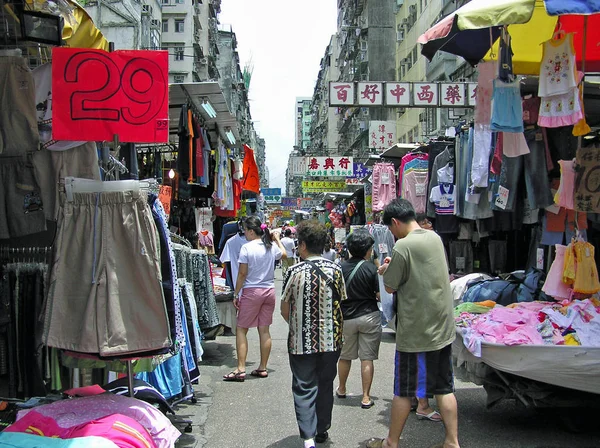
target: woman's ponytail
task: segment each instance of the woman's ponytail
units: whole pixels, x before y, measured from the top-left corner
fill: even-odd
[[[267,249],[270,249],[272,245],[271,234],[267,224],[262,223],[264,224],[261,224],[261,229],[263,232],[262,236],[261,234],[261,239],[265,245]]]
[[[245,228],[252,230],[259,236],[260,236],[262,241],[265,245],[268,250],[272,247],[271,234],[267,224],[261,223],[260,219],[254,216],[252,216],[245,219]]]

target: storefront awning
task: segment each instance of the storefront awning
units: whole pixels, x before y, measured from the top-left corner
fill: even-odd
[[[205,126],[215,139],[218,136],[230,146],[237,146],[241,145],[237,120],[233,114],[229,111],[227,103],[220,86],[218,82],[199,82],[197,83],[178,83],[169,85],[169,102],[170,134],[176,134],[178,126],[181,106],[189,103],[193,103],[193,109],[203,117],[205,121]],[[230,131],[236,142],[232,142],[226,133]],[[206,101],[210,106],[208,111],[203,105]],[[213,114],[208,112],[212,108]]]
[[[421,145],[415,144],[408,144],[398,143],[384,151],[380,156],[382,158],[401,158],[409,152],[418,148]]]

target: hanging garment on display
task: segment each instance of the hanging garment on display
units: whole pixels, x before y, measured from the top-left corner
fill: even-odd
[[[554,198],[554,201],[558,206],[563,207],[569,210],[574,210],[575,182],[575,160],[558,160],[561,170],[561,175],[559,188]]]
[[[543,43],[543,48],[542,63],[540,69],[538,96],[543,98],[558,95],[565,94],[572,91],[577,85],[576,74],[575,51],[573,44],[573,34],[569,33],[564,35],[562,39],[552,39]]]
[[[511,43],[511,37],[506,27],[501,29],[501,33],[499,47],[499,52],[498,77],[501,81],[510,82],[514,80],[512,57],[513,59],[513,53]]]
[[[67,185],[67,193],[61,193],[61,203],[45,320],[45,343],[52,347],[104,356],[117,356],[166,349],[171,346],[170,330],[163,291],[158,242],[159,237],[146,196],[141,192],[138,181],[100,182],[75,179],[85,189],[98,191],[76,193]],[[65,322],[81,322],[78,326],[66,325]],[[113,191],[119,188],[129,191]]]
[[[196,223],[196,232],[199,233],[204,230],[213,233],[213,213],[211,207],[195,207],[194,211]]]
[[[454,159],[454,147],[448,146],[436,157],[432,166],[429,185],[428,197],[431,197],[431,193],[434,187],[438,186],[441,181],[438,178],[438,170],[447,167],[453,171],[455,170]],[[433,202],[428,202],[427,209],[427,215],[431,218],[435,218],[435,207]],[[451,161],[454,164],[449,165]],[[454,180],[454,173],[452,177]]]
[[[526,141],[524,133],[513,133],[503,132],[503,154],[507,157],[518,157],[529,153],[530,151]]]
[[[48,149],[54,151],[61,151],[85,145],[86,141],[57,141],[52,138],[52,63],[47,63],[34,69],[32,73],[35,85],[35,99],[38,127],[41,146],[42,149]]]
[[[558,300],[567,299],[571,298],[573,292],[571,288],[562,281],[564,268],[565,254],[567,250],[567,247],[561,244],[555,245],[556,251],[555,259],[552,264],[545,282],[542,288],[542,291]]]
[[[504,82],[497,79],[494,83],[492,106],[491,131],[498,131],[518,133],[524,131],[523,122],[523,110],[520,92],[520,82],[518,79],[513,82]]]
[[[390,202],[396,198],[396,185],[394,164],[389,163],[376,163],[373,168],[372,204],[373,210],[375,212],[382,211]]]
[[[95,142],[88,142],[79,146],[59,151],[44,149],[38,151],[32,155],[32,161],[36,178],[39,184],[44,213],[47,220],[56,221],[59,205],[59,189],[62,180],[68,177],[84,178],[94,180],[101,180],[99,167],[98,152]]]
[[[402,194],[404,190],[404,175],[414,170],[428,170],[428,154],[424,153],[420,151],[410,152],[402,157],[400,166],[398,174],[398,183],[400,194]]]
[[[493,86],[493,82],[496,76],[497,70],[497,63],[494,61],[490,61],[486,62],[482,62],[477,66],[478,70],[477,100],[474,111],[474,121],[476,125],[490,126],[492,105]]]
[[[472,162],[470,174],[469,191],[474,193],[476,188],[488,188],[488,179],[490,155],[492,147],[492,132],[489,125],[481,125],[475,124],[474,129],[474,145]]]
[[[538,125],[547,128],[556,128],[573,125],[577,123],[584,118],[582,107],[579,95],[579,89],[576,87],[564,94],[547,97],[542,98],[538,118]],[[580,77],[583,78],[583,73]]]
[[[260,193],[260,180],[258,168],[257,166],[253,149],[246,145],[243,145],[244,152],[243,169],[243,181],[242,186],[243,190],[247,191],[251,191],[258,194]]]
[[[576,293],[589,294],[594,294],[600,291],[600,283],[598,277],[598,273],[594,255],[595,249],[593,245],[587,242],[577,241],[571,245],[574,253],[576,272],[572,290]]]
[[[404,187],[402,194],[402,197],[408,200],[413,206],[417,214],[425,213],[426,209],[427,199],[428,173],[427,171],[415,170],[405,174],[403,179]]]
[[[38,150],[40,141],[37,123],[35,81],[24,57],[13,56],[0,56],[0,83],[3,87],[0,91],[0,157],[9,157],[22,156]]]

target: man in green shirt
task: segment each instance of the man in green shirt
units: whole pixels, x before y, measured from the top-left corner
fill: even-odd
[[[411,409],[411,397],[424,398],[436,398],[446,429],[445,441],[438,447],[449,448],[459,448],[457,422],[457,405],[455,397],[451,353],[451,346],[455,336],[453,312],[453,303],[444,248],[440,237],[434,232],[422,229],[416,221],[416,216],[413,206],[406,199],[395,199],[384,209],[383,221],[398,240],[394,247],[391,259],[384,268],[384,284],[387,292],[397,294],[397,322],[394,394],[389,432],[386,439],[373,439],[367,443],[367,448],[397,448],[402,431]]]

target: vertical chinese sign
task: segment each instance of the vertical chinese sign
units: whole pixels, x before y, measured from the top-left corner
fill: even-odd
[[[322,176],[345,177],[353,176],[353,157],[308,157],[307,159],[308,167],[306,174],[309,176]]]
[[[369,148],[373,148],[381,152],[382,152],[388,149],[392,146],[396,144],[396,121],[370,121],[369,126]]]
[[[54,140],[109,141],[117,134],[121,141],[142,143],[169,142],[168,78],[168,51],[138,51],[128,50],[109,53],[101,50],[85,50],[73,48],[54,48],[52,53],[53,124],[52,131]]]

